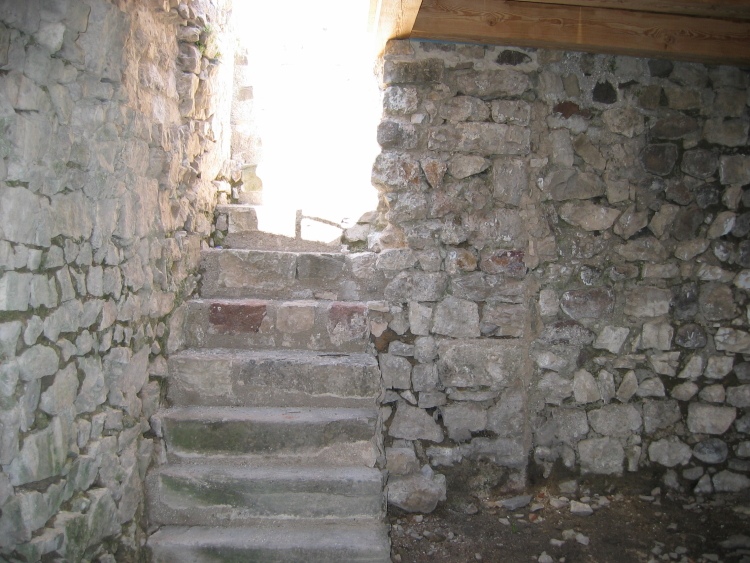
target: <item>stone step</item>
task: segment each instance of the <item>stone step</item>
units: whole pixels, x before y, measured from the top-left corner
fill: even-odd
[[[359,302],[305,300],[287,301],[253,299],[200,299],[190,301],[185,326],[186,342],[188,346],[216,348],[276,348],[320,350],[332,350],[346,352],[365,352],[369,343],[368,316],[367,304]]]
[[[357,467],[241,467],[213,464],[163,466],[148,475],[147,490],[150,526],[175,525],[239,526],[257,524],[264,519],[380,519],[384,513],[384,497],[381,471],[373,468]]]
[[[255,205],[239,204],[233,204],[229,205],[217,205],[215,211],[221,221],[221,215],[226,217],[227,234],[253,233],[258,231],[258,218],[259,210]]]
[[[177,527],[164,527],[150,537],[147,544],[153,563],[236,563],[241,561],[261,563],[390,563],[390,545],[385,525],[381,523],[354,523],[347,525],[331,522],[292,522],[282,521],[263,526],[247,528]]]
[[[377,454],[376,437],[379,433],[378,412],[376,408],[275,408],[207,407],[169,408],[156,415],[167,445],[168,459],[191,462],[217,460],[240,463],[295,465],[374,466]]]
[[[167,397],[171,405],[270,407],[374,407],[381,390],[380,375],[376,358],[367,354],[343,354],[314,351],[292,350],[189,349],[169,357],[169,381]]]
[[[386,281],[383,271],[376,269],[376,255],[372,253],[341,254],[337,253],[285,252],[239,249],[211,249],[203,251],[201,267],[203,275],[201,293],[202,298],[245,298],[249,297],[265,299],[320,299],[350,301],[382,300]]]

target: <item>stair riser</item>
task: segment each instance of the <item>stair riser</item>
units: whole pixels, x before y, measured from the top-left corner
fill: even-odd
[[[201,547],[175,546],[153,546],[149,549],[152,563],[305,563],[330,563],[335,562],[358,563],[386,563],[391,559],[385,554],[358,550],[356,546],[342,546],[338,548],[319,549],[299,547],[282,550],[278,549],[266,549],[262,547],[249,547],[245,548],[218,544],[208,544]]]
[[[309,299],[316,298],[334,300],[377,300],[382,299],[386,283],[384,272],[376,269],[374,255],[369,254],[351,255],[269,252],[243,250],[215,249],[202,252],[203,284],[201,294],[203,298],[243,298],[251,296],[263,299]]]
[[[296,407],[364,407],[374,405],[380,390],[380,376],[376,365],[358,365],[343,358],[323,357],[319,363],[309,365],[303,361],[263,360],[258,361],[217,357],[185,357],[175,356],[169,360],[170,382],[168,389],[168,400],[175,405],[232,406],[268,407],[273,406]]]
[[[325,424],[262,423],[239,420],[218,421],[188,420],[171,420],[167,418],[163,420],[165,438],[170,452],[180,454],[234,455],[253,454],[261,455],[276,454],[303,454],[327,447],[368,442],[372,439],[376,431],[375,419],[343,420],[329,422]]]
[[[190,303],[186,324],[187,346],[205,348],[286,349],[328,350],[346,352],[365,352],[369,341],[369,331],[366,305],[359,303],[302,301],[284,302],[260,300],[214,301],[197,300]]]
[[[148,482],[149,516],[151,526],[170,525],[242,526],[255,524],[258,519],[278,518],[377,519],[383,515],[383,496],[381,480],[357,481],[343,479],[323,481],[254,480],[231,478],[192,478],[187,475],[150,475]]]

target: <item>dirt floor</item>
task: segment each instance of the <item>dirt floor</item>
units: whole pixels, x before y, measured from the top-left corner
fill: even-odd
[[[524,494],[530,496],[497,493],[486,487],[483,493],[471,493],[461,475],[449,477],[449,498],[433,512],[424,516],[409,514],[397,509],[389,509],[392,544],[392,561],[401,563],[490,562],[578,563],[582,562],[615,563],[673,561],[689,563],[710,562],[750,563],[750,492],[702,497],[666,489],[656,476],[640,475],[620,478],[598,479],[556,480],[530,486]],[[572,514],[572,508],[583,509],[573,501],[588,505],[594,512],[588,516]],[[525,505],[514,510],[504,507],[512,503]]]

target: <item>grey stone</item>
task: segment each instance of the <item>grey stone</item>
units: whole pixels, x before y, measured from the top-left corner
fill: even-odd
[[[487,412],[482,406],[473,403],[459,404],[454,404],[443,406],[440,410],[442,417],[450,438],[455,441],[460,442],[470,440],[472,432],[478,432],[484,430],[487,425]]]
[[[413,301],[437,301],[441,299],[444,294],[448,282],[447,275],[442,272],[430,273],[432,272],[401,272],[385,287],[385,294],[386,298],[392,301],[402,302]]]
[[[530,133],[528,129],[513,125],[486,123],[459,123],[451,126],[440,126],[431,128],[428,132],[428,149],[436,151],[475,153],[483,156],[501,155],[524,155],[530,152]]]
[[[26,311],[29,307],[31,288],[31,284],[33,276],[29,273],[7,272],[0,279],[0,311]]]
[[[20,321],[10,321],[12,322],[0,323],[0,355],[5,358],[14,358],[16,355],[18,340],[22,331],[23,325]]]
[[[490,116],[490,108],[485,102],[478,98],[470,96],[456,96],[445,101],[440,105],[439,112],[439,116],[448,121],[456,123],[466,121],[486,121]]]
[[[523,371],[524,352],[522,348],[512,341],[506,340],[469,340],[441,340],[438,344],[439,353],[438,370],[441,382],[445,387],[466,387],[487,386],[494,389],[504,388]]]
[[[642,133],[645,129],[643,116],[633,107],[626,106],[617,108],[610,109],[602,113],[602,118],[610,131],[631,138]]]
[[[437,369],[436,365],[432,364],[418,364],[412,368],[412,387],[414,391],[433,391],[438,388],[439,381]]]
[[[409,123],[402,123],[395,121],[385,120],[378,125],[377,132],[377,143],[384,149],[408,150],[416,148],[419,142],[419,138],[416,127]]]
[[[616,389],[613,374],[605,370],[601,370],[597,377],[597,383],[601,397],[605,404],[610,402],[616,396]]]
[[[589,425],[585,412],[576,409],[560,408],[553,411],[553,421],[556,438],[564,444],[573,445],[586,437],[589,431]]]
[[[406,358],[392,354],[380,354],[379,359],[380,367],[385,387],[391,389],[410,389],[412,380],[412,367],[410,363]],[[415,386],[415,390],[418,390]]]
[[[592,374],[585,370],[579,370],[575,372],[573,382],[573,391],[576,402],[583,404],[594,402],[601,400],[601,395],[597,384]]]
[[[457,179],[463,179],[480,173],[490,167],[490,161],[480,156],[459,154],[452,157],[448,163],[448,170],[453,177]]]
[[[700,442],[693,447],[693,455],[702,462],[710,464],[716,464],[723,463],[727,458],[729,450],[727,444],[723,441],[717,438],[709,438]]]
[[[389,429],[389,435],[398,438],[410,440],[427,440],[438,443],[443,441],[444,436],[440,427],[425,410],[415,407],[409,406],[404,403],[399,403],[397,407],[395,415]]]
[[[421,474],[406,476],[399,476],[389,479],[388,488],[388,502],[393,505],[407,512],[418,513],[431,513],[437,506],[438,502],[446,499],[446,484],[445,479],[441,474],[436,474],[431,477],[427,477]]]
[[[670,324],[660,321],[651,321],[644,323],[642,330],[640,346],[643,349],[653,349],[665,351],[670,349],[671,347],[674,330]]]
[[[638,261],[661,262],[665,261],[667,257],[667,253],[663,244],[657,239],[650,237],[644,237],[631,240],[617,248],[617,253],[628,261]]]
[[[606,317],[612,313],[614,306],[614,292],[609,288],[600,287],[595,288],[575,290],[571,290],[564,293],[561,299],[560,304],[564,312],[574,319],[599,318]]]
[[[468,95],[488,99],[520,96],[524,92],[530,87],[530,82],[527,76],[520,72],[512,70],[503,70],[501,71],[486,71],[462,74],[457,77],[457,85],[459,92]]]
[[[681,260],[686,261],[692,260],[692,259],[706,251],[711,243],[706,239],[691,239],[682,242],[677,245],[674,252],[675,257]]]
[[[512,206],[516,206],[520,205],[522,197],[528,191],[528,175],[526,163],[522,160],[518,158],[506,157],[500,157],[493,160],[492,177],[492,183],[494,187],[494,197],[500,202]]]
[[[617,399],[622,402],[627,402],[635,395],[638,389],[638,381],[634,371],[630,370],[624,375],[616,394]]]
[[[681,371],[678,376],[682,379],[695,379],[702,375],[704,370],[704,365],[702,356],[695,354],[688,360]]]
[[[49,425],[44,429],[33,433],[25,437],[18,456],[10,464],[8,472],[10,476],[11,484],[18,486],[46,479],[57,475],[61,472],[67,457],[68,449],[68,428],[60,416],[54,417]]]
[[[404,87],[396,86],[392,86],[385,89],[383,97],[383,104],[386,111],[391,114],[398,115],[408,115],[414,113],[418,110],[419,98],[417,88],[409,86]]]
[[[698,391],[698,387],[695,383],[691,382],[685,382],[679,384],[672,388],[670,393],[672,398],[681,401],[689,401],[695,396]]]
[[[544,182],[544,188],[555,201],[578,200],[582,200],[589,199],[605,195],[605,187],[603,182],[595,175],[588,173],[581,173],[571,169],[561,169],[559,170],[554,170],[545,177]]]
[[[584,440],[578,443],[578,449],[582,473],[588,473],[614,475],[620,475],[623,470],[623,464],[625,455],[622,446],[619,441],[606,437],[604,438],[592,438]]]
[[[744,146],[747,142],[750,123],[745,119],[727,119],[715,118],[706,120],[703,131],[703,135],[706,140],[711,143],[732,147]]]
[[[661,400],[651,399],[643,402],[643,415],[644,431],[648,434],[652,434],[657,431],[667,428],[681,420],[682,416],[679,405],[676,400]]]
[[[26,381],[30,381],[51,375],[57,372],[59,360],[57,354],[53,348],[42,345],[36,345],[27,349],[18,359],[19,372],[22,380]]]
[[[702,326],[694,323],[689,323],[683,325],[678,328],[675,339],[676,344],[684,348],[693,349],[697,349],[705,347],[707,343],[707,336]]]
[[[718,351],[725,351],[733,353],[741,353],[746,354],[750,353],[750,335],[746,332],[734,329],[726,328],[723,327],[718,329],[714,337],[715,346]]]
[[[735,408],[731,407],[717,406],[700,403],[691,403],[688,408],[687,426],[690,431],[697,434],[705,434],[720,435],[725,433],[733,423],[737,414]]]
[[[727,393],[726,402],[731,405],[738,408],[746,408],[750,407],[750,384],[743,385],[735,386],[727,388]]]
[[[577,516],[591,516],[594,512],[593,508],[589,504],[573,500],[570,503],[570,514]],[[550,556],[549,561],[554,561]],[[597,473],[597,471],[590,471],[593,473]]]
[[[558,405],[573,394],[572,381],[563,377],[556,373],[546,373],[539,381],[538,388],[543,396],[546,403]]]
[[[668,232],[680,209],[678,206],[670,204],[664,203],[652,218],[648,226],[651,231],[657,238],[661,238]]]
[[[750,478],[744,475],[727,470],[723,470],[713,476],[713,484],[715,492],[739,492],[750,488]]]
[[[592,410],[588,412],[588,420],[593,430],[602,435],[609,436],[623,437],[637,432],[641,429],[642,423],[641,415],[637,408],[632,405],[613,405],[605,405],[600,409]]]
[[[656,317],[668,314],[672,295],[669,290],[648,286],[642,286],[635,289],[627,291],[624,311],[626,315],[638,318],[643,317]]]
[[[601,331],[593,345],[594,348],[607,350],[613,354],[618,354],[626,340],[629,334],[629,329],[624,327],[605,326]]]
[[[636,394],[640,397],[665,397],[665,390],[664,385],[658,377],[654,377],[652,378],[647,378],[640,382]]]
[[[75,365],[71,363],[56,374],[53,381],[52,385],[42,393],[39,408],[48,414],[53,415],[62,414],[73,406],[78,389],[78,383],[77,371]]]
[[[734,364],[734,358],[731,356],[709,356],[704,374],[707,378],[714,379],[721,379],[731,372]]]
[[[497,123],[507,123],[517,125],[525,126],[529,124],[531,112],[531,108],[529,104],[523,101],[517,100],[492,100],[491,105],[491,112],[492,120]]]
[[[452,296],[449,296],[438,303],[435,309],[433,324],[433,333],[449,336],[456,338],[467,337],[477,337],[480,335],[479,326],[479,312],[477,304],[471,301],[456,298]]]
[[[744,185],[750,183],[750,156],[746,155],[730,155],[721,157],[719,171],[722,184],[735,184]]]
[[[648,210],[636,211],[635,205],[633,205],[621,214],[614,225],[614,233],[627,240],[646,227],[649,223]]]
[[[609,229],[614,223],[620,215],[620,211],[616,209],[598,205],[588,202],[581,204],[577,204],[569,202],[562,205],[559,212],[561,218],[568,223],[581,228],[586,231],[601,231]]]
[[[418,472],[420,468],[418,460],[414,451],[413,447],[388,447],[386,450],[386,457],[387,463],[386,468],[391,475],[406,475]]]
[[[678,149],[676,145],[670,143],[652,144],[647,146],[640,157],[645,170],[653,174],[664,176],[668,175],[673,169],[678,157]]]
[[[524,508],[530,504],[533,497],[530,495],[519,495],[511,498],[503,499],[499,501],[501,506],[505,509],[509,511],[514,511],[519,509]]]
[[[715,384],[713,385],[709,385],[703,388],[699,394],[699,397],[702,401],[712,403],[723,403],[726,398],[726,394],[725,390],[723,386],[719,384]]]
[[[675,376],[676,374],[679,363],[680,352],[660,352],[656,353],[652,353],[648,355],[648,362],[653,371],[661,375]]]
[[[684,465],[688,463],[692,455],[690,447],[686,444],[675,437],[669,437],[651,443],[648,448],[649,458],[652,462],[658,463],[666,467],[674,467],[678,465]]]

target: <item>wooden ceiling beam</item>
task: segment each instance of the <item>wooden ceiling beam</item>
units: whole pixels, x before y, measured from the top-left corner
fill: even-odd
[[[371,33],[374,33],[377,51],[380,55],[388,39],[399,39],[408,38],[411,34],[422,0],[370,0],[369,20]]]
[[[520,0],[424,0],[411,32],[411,37],[437,40],[577,50],[725,64],[750,64],[750,21],[728,20],[671,14],[645,13],[621,9],[550,4]]]
[[[517,0],[523,2],[569,6],[573,5],[594,8],[617,9],[633,11],[658,13],[726,19],[750,20],[750,3],[746,0]]]

